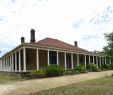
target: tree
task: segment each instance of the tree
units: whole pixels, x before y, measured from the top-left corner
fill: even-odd
[[[113,62],[113,32],[109,33],[105,33],[104,36],[105,34],[105,38],[107,41],[107,46],[106,46],[103,48],[105,53],[110,61],[111,61],[112,64]]]

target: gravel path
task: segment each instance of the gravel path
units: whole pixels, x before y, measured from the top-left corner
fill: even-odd
[[[106,71],[102,72],[91,72],[82,74],[74,75],[65,76],[50,78],[39,79],[29,80],[12,83],[6,84],[1,84],[0,87],[0,95],[20,95],[27,94],[33,92],[35,92],[43,90],[57,87],[62,86],[68,85],[70,84],[77,83],[82,81],[94,79],[106,76],[110,76],[113,72],[113,71]]]

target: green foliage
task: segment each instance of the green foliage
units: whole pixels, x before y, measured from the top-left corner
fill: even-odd
[[[74,69],[75,72],[82,73],[86,71],[84,70],[86,70],[84,66],[80,65],[78,67],[77,65]]]
[[[63,75],[64,70],[59,66],[54,64],[52,64],[48,66],[46,70],[48,76],[58,76]]]
[[[109,33],[107,33],[105,34],[105,38],[107,41],[107,46],[106,46],[103,48],[106,55],[107,55],[111,62],[113,62],[113,32]]]
[[[88,63],[87,69],[90,71],[98,71],[97,65],[93,63],[89,64]]]
[[[101,66],[101,69],[104,70],[113,70],[113,64],[105,64]]]
[[[45,77],[46,73],[46,70],[44,69],[39,69],[41,70],[36,70],[31,72],[31,77],[36,78],[37,77],[42,78],[40,77]]]
[[[101,67],[106,69],[108,70],[111,70],[111,65],[109,64],[105,64]]]

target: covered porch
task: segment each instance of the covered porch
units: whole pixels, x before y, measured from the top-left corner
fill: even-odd
[[[65,69],[72,69],[76,66],[81,64],[82,65],[85,67],[89,64],[93,63],[97,64],[98,67],[102,65],[107,63],[106,58],[105,56],[95,55],[88,53],[90,54],[86,53],[81,53],[65,51],[53,49],[40,48],[28,47],[23,47],[19,49],[18,50],[11,53],[6,56],[5,55],[2,59],[1,57],[0,64],[0,69],[1,71],[16,72],[25,72],[33,70],[38,70],[42,68],[46,68],[48,65],[52,64],[56,64],[60,66]]]

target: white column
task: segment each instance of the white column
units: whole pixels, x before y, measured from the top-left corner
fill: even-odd
[[[85,55],[85,68],[86,66],[86,53]]]
[[[3,72],[5,69],[5,58],[3,58]]]
[[[3,64],[3,72],[4,70],[4,57],[2,61],[3,62],[2,66]]]
[[[7,71],[7,56],[5,59],[5,71]]]
[[[59,53],[58,55],[59,52],[57,50],[57,65],[59,65]]]
[[[8,71],[8,56],[6,59],[6,71]]]
[[[102,66],[104,63],[104,57],[102,57]]]
[[[1,67],[2,67],[1,64],[1,58],[0,60],[0,72],[2,68]]]
[[[106,60],[107,61],[105,56],[105,65],[106,64],[107,64]]]
[[[8,55],[8,72],[10,68],[10,57]]]
[[[89,57],[89,64],[91,64],[90,58],[90,54]]]
[[[93,57],[93,64],[94,62],[94,55]]]
[[[12,55],[10,55],[10,71],[12,71]]]
[[[23,71],[26,71],[26,48],[23,48]]]
[[[36,60],[37,66],[37,70],[39,70],[39,50],[37,48],[36,53],[37,51],[36,56]]]
[[[97,67],[98,69],[98,56],[96,56],[96,61]]]
[[[17,71],[17,55],[15,51],[15,71]]]
[[[71,66],[73,70],[73,53],[71,53]]]
[[[64,52],[64,57],[65,69],[66,71],[67,67],[66,56],[66,52]]]
[[[19,49],[19,72],[21,72],[21,53]]]
[[[2,60],[2,72],[3,70],[3,58]]]
[[[14,71],[14,61],[13,63],[14,59],[14,54],[12,54],[12,71]]]
[[[79,54],[77,54],[77,66],[79,66]]]
[[[9,71],[9,55],[7,58],[7,71]]]
[[[50,65],[49,53],[49,49],[47,52],[47,53],[48,65]]]
[[[99,57],[100,65],[101,68],[101,57]]]

